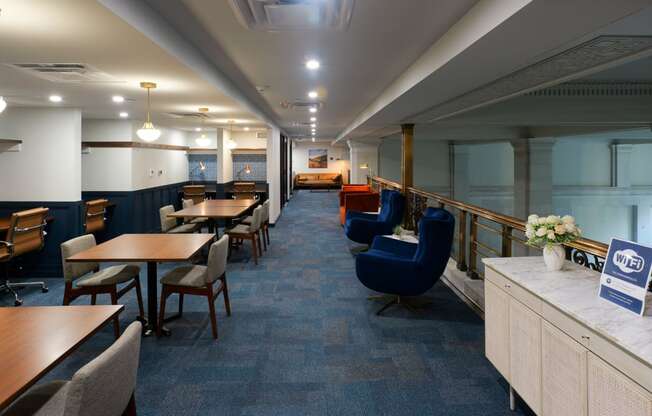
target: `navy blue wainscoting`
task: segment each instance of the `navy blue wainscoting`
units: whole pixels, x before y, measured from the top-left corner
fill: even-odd
[[[17,257],[10,265],[10,277],[14,280],[30,279],[42,277],[62,277],[62,269],[60,247],[61,243],[82,234],[82,201],[62,202],[40,201],[0,201],[0,217],[8,217],[14,212],[27,209],[41,207],[50,208],[49,216],[53,217],[46,228],[45,246],[41,251],[27,254]],[[16,272],[16,266],[20,267],[20,271]]]
[[[163,206],[170,204],[177,209],[181,209],[180,197],[183,186],[190,182],[182,182],[173,184],[133,191],[121,191],[105,192],[95,191],[82,193],[82,199],[87,200],[99,198],[105,198],[117,205],[108,210],[108,220],[105,235],[99,238],[112,238],[123,233],[143,233],[160,232],[160,224],[159,209]]]

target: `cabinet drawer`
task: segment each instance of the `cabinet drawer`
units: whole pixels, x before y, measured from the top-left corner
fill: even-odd
[[[541,313],[541,307],[542,303],[540,299],[502,275],[489,267],[486,267],[485,272],[485,279],[491,282],[506,292],[511,296],[531,309],[535,312],[539,314]]]

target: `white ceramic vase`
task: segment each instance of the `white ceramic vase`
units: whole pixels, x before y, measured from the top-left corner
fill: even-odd
[[[544,262],[548,271],[557,271],[561,270],[564,264],[565,258],[565,248],[561,245],[546,245],[543,249],[543,254]]]

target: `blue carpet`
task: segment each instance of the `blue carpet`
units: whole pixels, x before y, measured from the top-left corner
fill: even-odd
[[[484,356],[483,322],[443,284],[438,283],[428,295],[434,303],[425,313],[416,316],[399,308],[390,309],[383,318],[374,315],[378,305],[366,300],[370,292],[360,284],[355,275],[355,264],[339,221],[336,193],[311,193],[303,191],[295,195],[270,233],[272,244],[257,267],[251,260],[248,246],[235,253],[227,272],[233,315],[227,319],[221,296],[217,301],[219,341],[212,340],[205,299],[186,296],[183,318],[170,323],[171,337],[143,339],[136,397],[139,415],[514,415],[508,409],[507,385]],[[69,378],[73,372],[104,350],[114,340],[111,324],[93,337],[44,379]],[[49,293],[43,294],[36,290],[23,291],[25,305],[59,305],[63,295],[63,281],[51,280]],[[127,306],[120,320],[124,328],[138,314],[133,291],[122,299]],[[176,296],[168,302],[170,312],[176,311]],[[10,296],[2,296],[1,303],[11,304]],[[140,282],[146,283],[144,265]],[[167,270],[173,265],[162,265],[159,272]],[[76,303],[88,303],[83,297]]]

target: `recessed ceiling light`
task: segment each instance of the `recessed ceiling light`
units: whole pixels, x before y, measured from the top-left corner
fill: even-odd
[[[317,108],[315,107],[310,107],[309,111],[311,112],[309,113],[315,113],[317,112]]]
[[[245,132],[246,131],[249,131],[251,129],[248,127],[244,127]]]
[[[316,124],[314,123],[310,125],[312,126],[310,127],[315,128],[316,126]]]
[[[312,142],[315,142],[315,137],[312,137]]]
[[[308,59],[305,64],[307,69],[314,70],[316,70],[320,68],[320,63],[318,60],[314,59]]]
[[[62,97],[58,95],[52,95],[49,97],[49,101],[57,103],[62,101]]]
[[[312,117],[311,116],[310,121],[313,122],[317,121],[317,118],[316,117]]]
[[[196,126],[195,131],[198,132],[202,131],[202,128],[201,127],[197,127]]]
[[[125,118],[129,117],[129,114],[126,112],[120,112],[119,115],[121,118]]]
[[[314,135],[316,134],[314,130],[311,134],[313,135],[311,136],[316,136]]]
[[[313,99],[318,97],[318,93],[315,91],[311,91],[309,92],[308,93],[308,97]]]
[[[125,99],[124,98],[123,96],[116,95],[112,97],[112,101],[115,103],[123,103]]]

